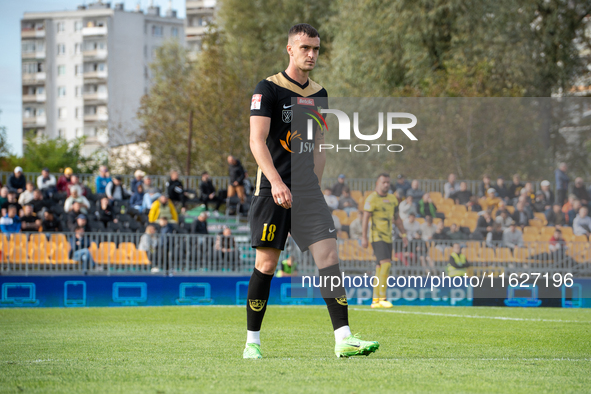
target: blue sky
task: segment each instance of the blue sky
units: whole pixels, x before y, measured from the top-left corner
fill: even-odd
[[[75,10],[78,5],[94,2],[94,0],[0,0],[0,48],[2,55],[0,59],[0,125],[7,128],[8,141],[14,153],[22,155],[22,138],[21,63],[20,40],[20,21],[25,12],[57,11],[64,10]],[[138,2],[144,11],[150,4],[150,0],[110,0],[112,5],[120,2],[125,3],[125,10],[134,10]],[[179,18],[185,18],[185,0],[172,0],[172,8],[177,10]],[[153,0],[154,5],[160,6],[163,11],[168,7],[168,0]]]

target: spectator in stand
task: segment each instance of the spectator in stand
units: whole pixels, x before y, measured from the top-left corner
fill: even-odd
[[[425,215],[425,222],[421,224],[420,225],[420,229],[422,234],[422,238],[424,241],[428,241],[432,239],[433,236],[437,229],[433,222],[433,217],[429,215]]]
[[[406,196],[410,195],[412,196],[414,201],[418,201],[422,198],[425,193],[419,188],[419,181],[415,179],[411,183],[411,188],[407,190]]]
[[[14,191],[19,195],[25,190],[26,186],[26,181],[25,177],[23,173],[23,169],[18,165],[14,170],[14,172],[9,178],[6,185],[10,191]]]
[[[487,233],[486,238],[486,246],[492,248],[494,248],[500,244],[503,240],[504,229],[502,225],[498,222],[493,225],[493,229]],[[513,222],[512,219],[511,222]]]
[[[550,210],[555,201],[554,194],[550,189],[550,182],[547,180],[543,180],[540,185],[544,197],[543,199],[545,207],[544,211],[546,211]]]
[[[557,193],[557,202],[562,205],[565,201],[567,197],[569,186],[569,178],[567,174],[567,166],[564,162],[559,164],[558,168],[555,171],[555,182]]]
[[[353,212],[358,210],[358,205],[356,201],[351,197],[349,188],[347,187],[343,187],[341,196],[339,199],[338,209],[344,210],[347,214],[348,215],[350,215],[352,211]]]
[[[552,236],[549,241],[549,250],[552,255],[553,259],[558,260],[563,258],[567,248],[566,243],[562,235],[562,231],[558,228],[556,228]]]
[[[400,218],[404,221],[405,220],[406,220],[411,213],[415,215],[416,216],[417,214],[416,207],[414,203],[413,202],[413,198],[410,194],[406,196],[406,199],[401,202],[398,208]]]
[[[153,202],[157,200],[161,196],[160,189],[151,186],[151,179],[147,175],[144,179],[145,185],[146,187],[142,205],[141,210],[142,213],[146,213],[149,212],[152,206]]]
[[[579,213],[575,218],[573,224],[573,231],[575,235],[584,235],[588,237],[591,232],[591,217],[588,216],[588,208],[584,206],[579,209]]]
[[[179,173],[175,170],[170,171],[170,177],[166,184],[166,192],[170,201],[175,204],[177,208],[184,208],[186,201],[186,196],[184,186],[181,180],[179,180]]]
[[[349,237],[350,239],[361,240],[362,238],[362,222],[360,216],[362,215],[360,215],[350,223],[349,228]]]
[[[138,246],[138,250],[146,252],[150,261],[156,256],[156,252],[159,242],[159,237],[157,234],[156,229],[154,225],[148,224],[150,225],[146,226],[145,233],[140,237],[140,241]]]
[[[405,197],[407,192],[411,187],[411,185],[403,174],[398,174],[396,183],[392,185],[391,189],[392,188],[393,192],[398,191],[396,190],[401,190],[401,195],[403,198]]]
[[[463,240],[467,238],[466,234],[460,231],[460,229],[458,225],[454,223],[452,223],[450,227],[450,231],[448,232],[448,236],[450,240],[458,241],[459,240]]]
[[[143,180],[145,176],[146,175],[144,171],[140,170],[136,170],[134,173],[134,177],[131,182],[131,193],[135,193],[137,190],[138,185],[142,185],[144,184]]]
[[[106,187],[112,180],[109,173],[107,166],[103,165],[102,164],[99,168],[99,174],[95,179],[96,189],[96,193],[99,194],[105,194],[106,190]]]
[[[207,213],[205,212],[201,212],[197,219],[192,222],[191,225],[191,233],[196,234],[205,234],[203,235],[209,234],[207,224]]]
[[[8,188],[4,186],[5,187],[0,188],[0,207],[6,202],[8,201],[8,196],[9,192]]]
[[[580,209],[582,206],[581,202],[577,199],[575,199],[572,204],[572,208],[566,214],[568,222],[568,225],[572,227],[574,224],[574,220],[578,214]]]
[[[46,208],[43,212],[43,220],[41,224],[43,233],[44,232],[61,232],[62,230],[61,224],[60,221],[56,220],[52,211]]]
[[[236,246],[235,241],[230,228],[226,226],[222,229],[224,230],[218,234],[215,241],[215,248],[219,261],[223,262],[232,263],[236,263]]]
[[[35,188],[34,190],[34,185],[31,181],[26,183],[26,188],[20,195],[18,199],[19,204],[23,206],[30,203],[33,200],[34,196],[33,190],[34,192]]]
[[[106,187],[105,192],[107,197],[112,201],[121,201],[129,199],[129,194],[125,188],[122,183],[122,178],[119,176],[115,176],[112,180]]]
[[[528,204],[532,205],[535,200],[535,192],[533,188],[533,184],[531,182],[527,182],[525,185],[524,189],[522,189],[521,193],[525,195],[528,199]]]
[[[344,174],[340,174],[337,179],[337,183],[332,187],[332,194],[338,198],[339,197],[340,197],[344,188],[347,187],[345,183],[345,176]]]
[[[253,194],[254,190],[254,188],[251,181],[250,182],[249,176],[247,171],[245,171],[245,177],[244,182],[245,194],[246,196],[250,196]]]
[[[9,191],[7,197],[7,201],[2,204],[1,208],[2,212],[2,216],[5,216],[7,212],[8,207],[12,205],[16,207],[17,211],[17,215],[22,215],[22,208],[21,204],[18,203],[17,198],[17,193],[13,191]]]
[[[87,236],[85,235],[85,231],[84,227],[77,227],[74,229],[75,233],[70,242],[71,248],[70,254],[72,259],[81,263],[83,270],[87,270],[95,266],[92,256],[89,249],[91,243]]]
[[[471,264],[467,260],[465,254],[461,253],[461,247],[459,243],[454,243],[452,248],[452,252],[449,259],[447,268],[447,272],[448,276],[464,276],[467,272],[467,268],[471,267]]]
[[[512,201],[520,196],[521,189],[524,187],[524,183],[523,185],[520,180],[520,176],[518,174],[514,174],[512,179],[512,183],[509,188],[508,192],[509,196],[509,201]]]
[[[66,223],[69,230],[69,231],[73,231],[76,225],[76,221],[78,216],[83,213],[81,209],[81,205],[79,201],[74,201],[70,210],[66,215]]]
[[[521,230],[517,228],[516,223],[513,221],[509,227],[503,231],[503,243],[504,247],[507,247],[513,250],[516,247],[523,247],[523,238]]]
[[[176,223],[178,223],[178,215],[173,203],[165,195],[161,195],[158,200],[153,203],[149,213],[149,222],[153,223],[157,221],[161,218],[165,218],[169,221]]]
[[[448,181],[444,184],[444,198],[451,198],[454,194],[460,190],[460,185],[456,180],[456,176],[454,173],[450,173],[448,177]]]
[[[83,228],[86,232],[90,232],[92,231],[90,225],[89,225],[87,216],[85,214],[81,214],[76,217],[76,219],[73,232],[74,230],[75,232],[75,228],[79,227]]]
[[[23,206],[23,215],[21,218],[21,228],[23,232],[39,232],[41,225],[41,221],[33,211],[33,206],[29,204]]]
[[[505,210],[500,213],[500,215],[495,218],[495,222],[500,225],[503,230],[509,227],[513,220],[508,211],[506,210]]]
[[[475,212],[479,212],[483,211],[483,209],[481,205],[480,205],[476,196],[472,195],[470,198],[470,200],[466,205],[468,209],[468,211]]]
[[[461,182],[459,188],[459,190],[452,194],[451,198],[455,201],[456,204],[464,205],[469,203],[472,196],[472,192],[468,190],[467,189],[467,183],[465,182]]]
[[[485,199],[484,200],[484,205],[482,208],[485,210],[493,210],[497,208],[499,203],[501,200],[500,198],[496,197],[496,190],[492,187],[487,190],[487,194]]]
[[[405,221],[403,221],[404,228],[406,232],[406,234],[408,241],[412,241],[415,237],[415,235],[419,230],[420,232],[420,225],[416,220],[415,214],[411,213],[410,213]]]
[[[71,176],[73,175],[73,171],[72,168],[68,167],[64,169],[64,173],[58,178],[57,185],[57,191],[61,193],[67,193],[68,186],[70,185],[71,181]]]
[[[237,195],[240,200],[241,205],[245,202],[245,194],[244,187],[245,171],[240,161],[233,156],[228,156],[227,160],[229,165],[229,176],[230,178],[228,188],[228,199],[236,195]]]
[[[488,232],[492,231],[493,225],[494,225],[494,221],[492,217],[491,216],[492,210],[487,210],[483,212],[483,214],[478,217],[476,231],[479,231],[482,235],[484,238]]]
[[[7,212],[0,220],[0,228],[1,232],[6,234],[17,233],[21,232],[21,222],[20,218],[17,213],[17,208],[14,204],[7,207]]]
[[[44,199],[42,194],[40,190],[36,189],[35,189],[33,193],[33,200],[29,203],[33,205],[33,209],[36,214],[40,214],[40,212],[44,209],[49,208],[51,205],[51,200],[47,199],[49,200]]]
[[[81,203],[81,209],[83,213],[86,213],[90,206],[89,200],[81,194],[80,187],[75,185],[70,185],[70,196],[65,201],[64,208],[65,212],[69,212],[71,208],[74,201]]]
[[[486,174],[483,176],[483,180],[479,187],[479,196],[482,197],[487,197],[489,189],[493,188],[490,177]]]
[[[52,198],[57,191],[57,182],[55,176],[51,175],[48,168],[44,168],[41,173],[41,175],[37,177],[37,187],[43,194],[45,198]]]
[[[338,203],[339,205],[338,199],[336,196],[332,195],[332,189],[330,188],[325,188],[324,193],[324,198],[329,208],[332,210],[338,209]]]
[[[546,218],[548,222],[547,226],[564,226],[568,225],[565,214],[561,210],[560,204],[553,204],[552,209],[546,212]]]
[[[536,195],[535,200],[532,205],[533,211],[536,212],[545,212],[547,204],[546,206],[544,199],[544,195],[543,191],[539,190],[541,191],[536,192]]]
[[[418,203],[418,215],[425,218],[428,214],[432,217],[441,217],[444,215],[436,213],[438,212],[431,198],[429,193],[425,193],[422,198]]]
[[[136,185],[136,190],[132,195],[130,199],[130,205],[131,207],[139,212],[142,212],[143,199],[145,194],[144,191],[144,187],[143,183],[139,183],[141,184]]]
[[[100,205],[97,210],[96,215],[98,220],[104,224],[105,228],[109,222],[117,223],[118,221],[116,217],[116,213],[113,210],[111,202],[108,197],[102,197],[100,201]]]
[[[87,194],[87,191],[83,184],[80,183],[80,178],[76,175],[75,174],[71,176],[70,180],[70,184],[66,191],[69,198],[70,194],[70,193],[73,186],[77,186],[79,189],[79,195],[85,196],[86,198]]]
[[[581,202],[582,206],[589,206],[589,203],[591,200],[584,184],[583,178],[579,177],[578,176],[575,180],[573,187],[572,192]]]
[[[529,226],[529,220],[533,219],[533,215],[526,209],[524,203],[520,201],[520,202],[517,203],[516,208],[513,215],[513,219],[516,225],[522,227]]]
[[[446,241],[450,239],[445,229],[443,221],[441,221],[436,225],[436,230],[432,237],[433,242],[434,241]],[[445,242],[436,242],[436,244],[445,244]]]
[[[201,203],[206,205],[206,207],[208,203],[215,203],[215,210],[218,211],[220,207],[223,202],[222,198],[216,194],[216,189],[214,185],[208,172],[203,172],[201,177],[201,181],[199,185],[200,195],[200,199]]]
[[[504,183],[504,178],[501,176],[499,176],[496,181],[496,185],[493,187],[495,188],[497,197],[506,202],[510,201],[509,200],[509,192]]]
[[[506,207],[506,203],[502,200],[498,203],[497,210],[495,216],[495,217],[499,217],[503,212],[507,213],[508,216],[512,216]]]
[[[529,196],[526,188],[524,188],[521,195],[518,199],[515,204],[516,207],[518,203],[522,203],[524,207],[524,208],[528,213],[529,215],[533,217],[533,206],[532,201]]]

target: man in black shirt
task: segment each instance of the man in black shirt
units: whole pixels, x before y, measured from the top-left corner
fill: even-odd
[[[55,219],[53,212],[49,210],[44,210],[43,215],[44,219],[41,224],[43,233],[44,232],[58,232],[62,231],[61,224],[58,220]]]
[[[191,233],[196,234],[209,234],[207,227],[207,214],[203,211],[198,217],[198,218],[191,223]]]
[[[228,156],[227,160],[229,167],[229,176],[230,178],[228,188],[228,197],[231,197],[237,194],[241,202],[244,203],[245,199],[245,192],[244,185],[245,175],[245,171],[240,161],[233,156]]]
[[[22,206],[17,201],[17,193],[13,191],[9,191],[8,195],[7,196],[7,201],[2,204],[1,206],[2,216],[5,216],[7,212],[8,207],[12,205],[16,207],[17,213],[18,216],[22,216]]]
[[[21,226],[23,232],[38,232],[41,225],[41,221],[33,211],[33,206],[29,204],[26,204],[23,209],[24,213],[21,217]]]
[[[186,200],[185,192],[183,184],[179,179],[178,171],[172,170],[170,174],[170,179],[167,181],[166,186],[168,197],[175,205],[179,205],[184,208]]]
[[[39,214],[44,208],[48,208],[50,204],[49,205],[50,200],[46,199],[43,198],[43,194],[40,190],[36,189],[33,193],[33,200],[29,203],[33,205],[33,210],[36,214],[40,215]]]
[[[467,204],[472,196],[472,192],[468,190],[467,189],[467,183],[465,182],[461,182],[460,185],[460,189],[456,192],[452,194],[451,198],[458,204],[464,205]]]
[[[206,205],[211,202],[216,204],[215,211],[219,210],[219,208],[223,201],[216,193],[216,189],[212,182],[211,178],[208,172],[203,172],[199,186],[200,194],[200,201]]]
[[[67,213],[66,218],[67,226],[70,231],[74,231],[77,225],[76,221],[79,215],[84,214],[81,210],[81,206],[80,202],[76,201],[74,202],[73,202],[71,210]]]
[[[288,34],[287,52],[291,62],[286,70],[259,82],[251,99],[250,138],[250,147],[258,166],[255,190],[250,210],[251,244],[256,250],[255,267],[249,283],[247,298],[247,341],[243,358],[262,358],[260,347],[260,329],[266,308],[272,278],[289,232],[302,251],[310,250],[319,269],[321,280],[329,280],[341,277],[336,244],[336,232],[332,217],[319,186],[324,169],[326,154],[319,150],[319,145],[324,143],[324,128],[318,128],[308,134],[304,113],[327,107],[327,92],[323,87],[308,78],[316,63],[320,46],[320,38],[316,29],[307,24],[299,24],[292,27]],[[335,336],[335,354],[339,357],[371,354],[380,346],[377,342],[360,340],[357,336],[351,335],[348,319],[348,305],[343,285],[333,288],[321,286],[320,291],[327,305]]]

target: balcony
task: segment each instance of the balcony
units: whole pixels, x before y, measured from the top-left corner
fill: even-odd
[[[205,34],[207,30],[208,26],[189,26],[185,28],[185,34],[188,36],[201,36]]]
[[[97,71],[92,71],[84,72],[83,76],[85,80],[86,79],[106,79],[108,75],[107,71],[105,70],[99,71],[101,70]]]
[[[108,119],[108,115],[106,114],[84,114],[84,122],[89,122],[87,123],[94,122],[106,122]]]
[[[83,55],[84,59],[106,59],[107,57],[107,50],[103,49],[104,50],[87,50],[83,51]]]
[[[103,36],[107,34],[107,27],[105,26],[98,26],[94,27],[86,27],[82,28],[82,34],[84,37],[89,36]]]
[[[26,52],[22,53],[22,58],[25,59],[45,59],[46,55],[45,49],[41,51],[30,52]]]
[[[46,124],[46,116],[44,115],[38,115],[40,116],[30,117],[23,117],[23,125],[24,127],[28,127],[45,126]]]
[[[216,4],[216,0],[186,0],[186,5],[187,13],[189,13],[190,9],[205,8],[214,8]]]
[[[21,37],[24,38],[44,38],[45,36],[45,30],[43,29],[22,29],[21,32]]]
[[[39,103],[43,103],[46,101],[46,97],[45,93],[41,94],[31,94],[23,95],[23,103],[32,103],[36,102]]]
[[[84,91],[83,96],[84,101],[103,101],[103,102],[108,100],[108,93],[106,92],[85,92]]]
[[[46,73],[44,72],[39,72],[37,73],[27,74],[23,74],[22,76],[23,84],[44,84],[46,79]]]

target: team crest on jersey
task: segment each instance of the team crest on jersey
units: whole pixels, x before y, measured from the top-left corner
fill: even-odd
[[[266,300],[248,300],[250,308],[254,311],[256,312],[260,312],[264,307],[266,303]]]
[[[291,110],[283,110],[282,113],[282,119],[284,123],[291,123],[293,114],[293,111]]]
[[[336,298],[337,303],[343,306],[347,306],[348,304],[346,294],[345,296],[339,297]]]

